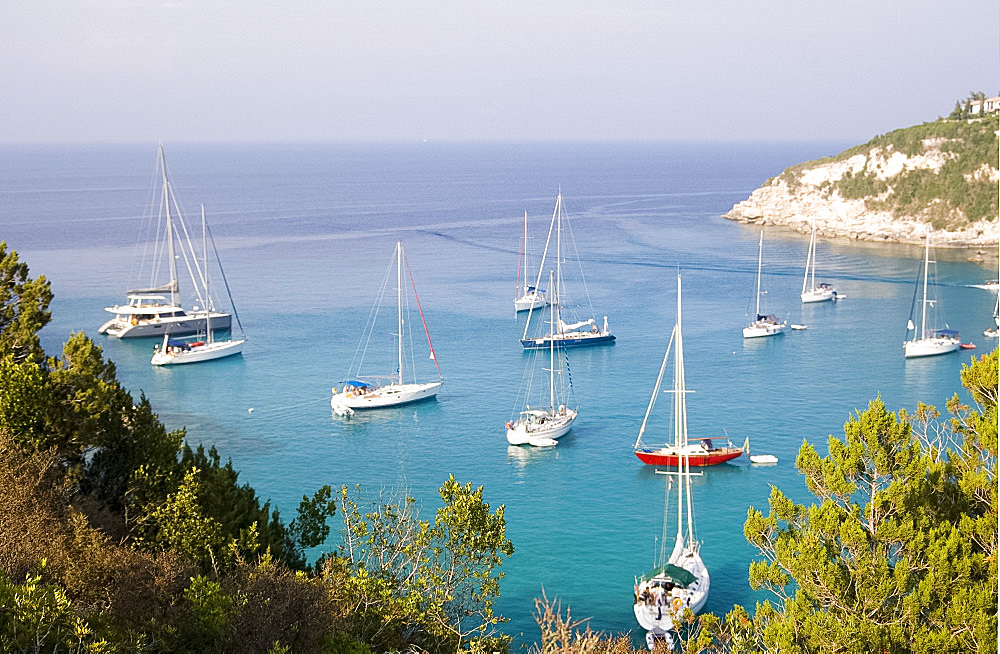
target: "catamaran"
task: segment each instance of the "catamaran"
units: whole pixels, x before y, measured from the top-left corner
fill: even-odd
[[[925,255],[922,268],[922,297],[920,311],[920,323],[918,331],[913,321],[912,310],[911,316],[907,323],[907,332],[913,332],[912,337],[904,342],[904,358],[911,358],[931,356],[949,353],[959,350],[961,345],[958,332],[948,328],[938,329],[928,328],[928,308],[936,308],[937,300],[928,298],[928,282],[930,261],[929,257],[930,247],[930,229],[928,228],[925,237]]]
[[[162,142],[158,147],[158,165],[161,183],[157,232],[163,235],[163,241],[155,244],[153,256],[150,261],[150,275],[149,286],[126,291],[126,304],[104,308],[115,316],[99,327],[98,332],[120,338],[194,334],[204,327],[207,318],[217,330],[228,330],[231,326],[231,314],[215,309],[212,299],[205,287],[205,273],[200,266],[167,173]],[[181,304],[178,274],[178,258],[183,260],[188,270],[199,306],[195,305],[189,314]],[[162,273],[160,266],[166,258],[169,278],[166,283],[156,284]]]
[[[519,312],[542,307],[546,304],[546,295],[544,290],[528,284],[528,258],[527,235],[527,214],[525,210],[521,243],[521,255],[519,259],[518,273],[515,288],[515,298],[514,302],[515,312]]]
[[[836,291],[832,284],[823,282],[817,285],[815,279],[816,253],[816,226],[813,222],[801,294],[800,295],[802,303],[812,303],[839,299]]]
[[[685,380],[684,376],[681,310],[681,280],[678,274],[677,319],[671,339],[674,344],[673,428],[679,460],[676,472],[656,471],[668,475],[665,489],[663,527],[659,552],[652,571],[635,580],[633,610],[638,622],[647,632],[647,644],[654,650],[655,639],[664,639],[672,644],[685,611],[699,612],[706,602],[710,586],[709,572],[700,555],[701,542],[696,539],[694,527],[694,509],[690,479],[692,475],[688,447]],[[672,488],[676,485],[677,494],[677,529],[672,549],[667,557],[667,535]],[[658,391],[658,385],[654,390],[654,398]]]
[[[241,353],[246,340],[245,334],[237,339],[215,340],[215,327],[212,323],[211,313],[207,311],[204,315],[204,340],[196,340],[172,338],[170,334],[164,334],[162,344],[157,346],[151,359],[152,365],[175,365],[208,361],[235,355]],[[203,268],[205,272],[205,290],[209,291],[209,274],[207,244],[211,237],[205,217],[204,205],[202,205],[202,234],[204,251],[203,258]],[[225,283],[233,311],[242,334],[243,330],[233,302],[217,250],[212,238],[213,250]]]
[[[750,338],[772,336],[782,334],[787,326],[787,321],[781,321],[773,314],[761,314],[761,297],[767,292],[761,290],[762,266],[762,254],[763,232],[762,230],[760,236],[758,262],[756,280],[755,309],[755,318],[749,325],[743,328],[743,338]]]
[[[547,299],[554,308],[555,314],[554,319],[555,327],[553,332],[534,338],[528,337],[532,314],[530,310],[521,340],[522,346],[526,349],[549,347],[550,341],[554,341],[556,347],[564,347],[606,344],[615,342],[615,336],[609,332],[607,315],[603,317],[603,327],[598,327],[594,317],[570,323],[563,322],[564,311],[568,311],[562,267],[563,254],[562,249],[562,237],[564,218],[562,194],[560,190],[557,198],[535,286],[538,287],[552,237],[555,231],[556,267],[554,286],[550,284],[551,296]],[[592,316],[593,312],[588,293],[588,306]],[[583,275],[581,265],[580,269],[581,279]]]
[[[405,256],[401,242],[397,242],[393,257],[390,261],[390,270],[393,262],[396,264],[396,371],[394,375],[365,378],[360,373],[364,360],[364,349],[372,338],[377,311],[373,311],[373,317],[363,335],[359,347],[360,357],[341,387],[332,389],[331,406],[335,413],[342,416],[352,416],[355,410],[391,407],[434,398],[444,382],[425,322],[423,326],[429,347],[429,358],[434,361],[438,376],[436,380],[428,382],[406,381],[404,374],[406,360],[404,354],[404,323],[408,326],[409,320],[404,321],[403,303],[403,268]],[[423,322],[423,315],[412,279],[409,275],[419,313]],[[376,302],[377,305],[384,293],[388,275],[388,271]]]
[[[555,305],[551,305],[550,310],[548,349],[548,382],[547,405],[530,405],[531,385],[534,375],[527,375],[524,409],[515,420],[506,423],[506,438],[511,445],[551,446],[556,444],[557,439],[566,434],[570,429],[578,414],[578,408],[569,408],[566,404],[572,392],[572,386],[568,373],[567,366],[563,365],[569,355],[563,350],[556,352],[555,339],[551,338],[554,329],[556,310]],[[550,272],[550,289],[552,286],[552,277]],[[537,362],[539,358],[536,353],[534,358]]]

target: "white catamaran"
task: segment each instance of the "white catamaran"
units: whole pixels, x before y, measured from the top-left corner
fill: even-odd
[[[342,416],[350,416],[358,409],[372,409],[390,407],[434,398],[444,382],[425,323],[424,328],[430,352],[430,359],[434,361],[438,374],[438,380],[428,382],[406,381],[403,374],[406,362],[404,351],[404,324],[409,325],[409,320],[404,321],[404,300],[402,271],[405,259],[402,243],[397,242],[392,262],[396,263],[396,372],[392,375],[366,378],[360,374],[364,359],[364,350],[372,337],[377,311],[373,311],[373,317],[363,335],[359,347],[356,366],[352,365],[352,370],[340,389],[333,387],[330,405],[335,413]],[[378,304],[384,293],[389,274],[388,270],[375,304]],[[422,320],[423,316],[414,287],[414,296]]]
[[[152,365],[175,365],[202,362],[240,354],[246,341],[245,335],[238,339],[215,340],[215,327],[212,323],[211,313],[207,312],[204,315],[204,340],[181,339],[171,338],[171,334],[164,334],[162,344],[157,346],[151,359]],[[202,208],[203,267],[205,274],[205,283],[206,293],[209,289],[209,273],[207,243],[211,237],[205,217],[204,204]],[[230,292],[229,299],[242,335],[242,328]],[[213,249],[221,272],[221,261],[212,238]],[[228,294],[229,288],[223,270],[222,274]]]
[[[525,210],[521,243],[521,255],[519,259],[518,274],[515,287],[515,298],[514,302],[515,312],[519,312],[542,307],[547,303],[545,290],[528,284],[528,265],[527,213]]]
[[[557,439],[569,431],[578,414],[578,409],[566,406],[572,390],[566,366],[562,365],[569,355],[563,350],[556,351],[555,340],[551,338],[554,328],[556,311],[554,304],[550,311],[548,350],[548,382],[547,406],[531,405],[529,399],[531,395],[531,382],[536,378],[531,373],[527,375],[525,383],[525,400],[524,409],[515,420],[507,422],[506,429],[507,441],[512,445],[521,445],[548,446],[555,445]],[[539,358],[539,354],[534,354],[535,361]],[[552,279],[550,274],[550,289],[552,286]]]
[[[607,315],[603,319],[603,327],[598,327],[593,316],[567,325],[562,319],[567,308],[562,266],[562,236],[564,220],[562,195],[560,190],[557,199],[535,285],[538,288],[553,234],[555,231],[556,259],[556,267],[554,285],[550,284],[548,301],[554,308],[555,314],[554,318],[555,326],[553,332],[536,338],[528,338],[531,321],[530,309],[521,340],[522,346],[526,349],[549,347],[549,342],[554,340],[556,347],[580,346],[613,343],[616,337],[609,332]],[[589,315],[594,316],[588,293]],[[583,275],[581,265],[580,270],[581,280]]]
[[[681,296],[681,278],[678,274],[677,305],[677,321],[671,338],[674,349],[673,423],[676,450],[680,456],[676,471],[658,473],[667,475],[664,503],[663,530],[660,541],[660,550],[652,571],[635,580],[633,610],[638,622],[647,632],[647,643],[652,651],[656,639],[664,639],[672,644],[685,609],[697,613],[706,603],[710,586],[710,574],[700,555],[701,542],[696,539],[694,527],[694,511],[690,479],[692,475],[688,449],[686,398],[683,353]],[[668,540],[667,534],[672,491],[675,484],[676,488],[677,530],[669,556],[666,551]]]
[[[127,291],[125,304],[104,308],[115,316],[103,324],[97,331],[116,337],[123,338],[194,334],[203,328],[208,318],[217,330],[228,330],[231,326],[231,314],[216,310],[205,284],[205,274],[200,265],[167,174],[162,143],[158,148],[158,164],[161,182],[157,232],[164,239],[154,245],[154,253],[150,261],[149,286]],[[190,313],[183,308],[180,297],[177,262],[179,258],[185,263],[200,307],[194,305]],[[166,283],[156,284],[163,272],[159,269],[166,258],[169,279]]]
[[[816,226],[813,222],[801,294],[800,295],[802,303],[811,303],[838,300],[838,293],[830,283],[821,283],[817,285],[815,279],[816,253]]]
[[[755,308],[754,319],[743,330],[743,338],[750,338],[772,336],[784,333],[787,326],[787,321],[781,321],[773,314],[761,315],[761,298],[767,291],[761,291],[763,230],[760,235],[758,262],[756,280]]]
[[[904,342],[904,358],[912,358],[938,355],[957,351],[961,345],[958,332],[947,327],[940,329],[928,328],[928,308],[937,309],[937,300],[928,298],[928,287],[929,269],[931,262],[929,257],[930,249],[930,229],[928,228],[925,238],[925,254],[922,269],[922,297],[920,311],[920,320],[919,331],[913,321],[912,311],[907,324],[907,332],[913,332],[912,337]]]

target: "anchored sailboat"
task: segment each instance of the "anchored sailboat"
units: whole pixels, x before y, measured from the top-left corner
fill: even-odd
[[[677,470],[670,472],[656,472],[668,475],[665,494],[663,529],[660,551],[652,571],[635,580],[634,613],[638,622],[647,632],[647,641],[651,646],[655,638],[673,639],[684,611],[688,610],[697,613],[707,601],[710,585],[709,572],[700,555],[700,542],[695,538],[694,523],[694,510],[690,479],[692,475],[688,446],[686,403],[686,388],[684,375],[681,312],[681,280],[678,274],[678,297],[677,320],[672,337],[675,346],[673,401],[675,448],[679,455]],[[666,556],[668,522],[672,487],[676,478],[677,496],[677,530],[670,556]]]
[[[518,274],[515,289],[515,298],[514,302],[515,312],[519,312],[541,307],[546,304],[546,295],[544,290],[528,284],[527,219],[527,213],[525,210],[521,243],[521,255],[519,259]]]
[[[907,332],[913,331],[912,338],[904,342],[904,358],[911,358],[938,355],[957,351],[961,345],[958,332],[947,328],[940,329],[928,328],[928,308],[936,308],[936,299],[928,299],[928,282],[930,261],[929,256],[930,229],[928,228],[925,238],[925,255],[922,268],[922,297],[920,311],[920,320],[919,331],[914,324],[912,313],[907,325]]]
[[[364,377],[360,373],[364,357],[364,348],[371,338],[375,323],[374,317],[362,337],[359,348],[360,358],[339,391],[335,386],[332,390],[331,406],[335,413],[344,416],[352,415],[356,409],[371,409],[395,406],[434,398],[443,384],[443,379],[425,323],[424,328],[428,343],[430,354],[438,373],[438,379],[430,382],[405,381],[404,368],[406,361],[404,354],[404,324],[403,305],[403,268],[405,257],[401,242],[397,242],[393,258],[396,265],[396,371],[393,375],[378,377]],[[423,314],[410,274],[410,279],[418,310],[423,322]],[[384,294],[388,273],[380,291],[379,298]]]
[[[572,390],[571,381],[568,377],[568,371],[563,364],[567,359],[567,352],[560,350],[557,355],[553,334],[555,322],[556,309],[553,303],[550,312],[548,350],[548,382],[547,406],[530,404],[531,382],[535,377],[530,375],[526,388],[524,409],[516,420],[510,421],[506,424],[506,434],[508,442],[512,445],[521,445],[550,446],[556,444],[556,440],[569,431],[578,414],[578,408],[569,408],[566,404]],[[553,280],[550,272],[550,289]],[[537,353],[533,359],[538,359]]]
[[[127,291],[127,303],[104,308],[115,316],[99,327],[98,332],[121,338],[193,334],[202,329],[207,318],[218,330],[228,330],[231,325],[231,314],[216,310],[205,286],[205,273],[201,268],[167,174],[163,147],[161,143],[158,147],[158,164],[161,180],[159,210],[162,226],[157,225],[157,232],[163,236],[163,241],[156,244],[154,254],[150,261],[150,273],[149,286]],[[188,270],[194,291],[201,308],[194,306],[190,314],[181,305],[178,275],[178,259],[182,259]],[[160,267],[165,257],[169,279],[164,283],[157,284],[157,279],[162,280]]]
[[[246,340],[245,334],[240,339],[214,340],[215,328],[212,322],[211,312],[206,312],[204,316],[205,324],[204,340],[171,339],[171,334],[164,334],[162,344],[157,346],[151,359],[152,365],[174,365],[201,362],[222,358],[241,353]],[[209,292],[209,274],[207,244],[211,237],[205,217],[204,205],[202,205],[203,266],[205,273],[205,290]],[[226,287],[236,320],[242,334],[242,327],[226,281]],[[221,266],[221,261],[212,238],[212,243],[218,264],[225,282],[225,274]]]
[[[599,328],[594,317],[567,324],[563,321],[564,313],[568,306],[566,299],[562,265],[562,237],[564,217],[563,212],[563,199],[560,191],[557,198],[535,287],[538,287],[551,240],[555,231],[556,259],[556,267],[554,286],[550,284],[551,296],[547,299],[554,308],[554,332],[535,338],[528,338],[528,332],[531,322],[529,312],[521,342],[525,349],[549,347],[550,341],[554,340],[556,347],[580,346],[613,343],[616,337],[609,332],[607,315],[603,319],[603,326]],[[588,304],[592,316],[593,311],[588,294]],[[580,272],[582,277],[582,266]]]
[[[763,230],[760,236],[758,262],[756,280],[755,309],[755,318],[749,325],[743,328],[743,338],[749,338],[771,336],[782,334],[787,326],[787,321],[781,321],[773,314],[761,314],[761,298],[767,291],[761,291]]]
[[[816,253],[816,226],[813,222],[801,294],[800,295],[802,303],[811,303],[834,300],[838,299],[837,291],[831,284],[827,283],[816,284],[815,279]]]

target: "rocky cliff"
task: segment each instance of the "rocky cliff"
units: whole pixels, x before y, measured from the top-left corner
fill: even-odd
[[[792,166],[753,192],[749,198],[735,205],[725,217],[747,223],[784,226],[807,233],[814,222],[821,235],[875,241],[921,244],[928,225],[934,229],[934,245],[948,247],[975,247],[996,246],[1000,240],[998,221],[998,186],[1000,175],[997,165],[997,117],[974,121],[942,120],[888,133],[831,158]]]

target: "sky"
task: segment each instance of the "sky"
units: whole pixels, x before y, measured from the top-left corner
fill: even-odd
[[[945,116],[970,91],[1000,94],[1000,3],[995,0],[844,0],[824,2],[801,0],[145,0],[0,0],[0,141],[176,140],[211,141],[617,141],[842,140],[861,143],[880,133]]]

